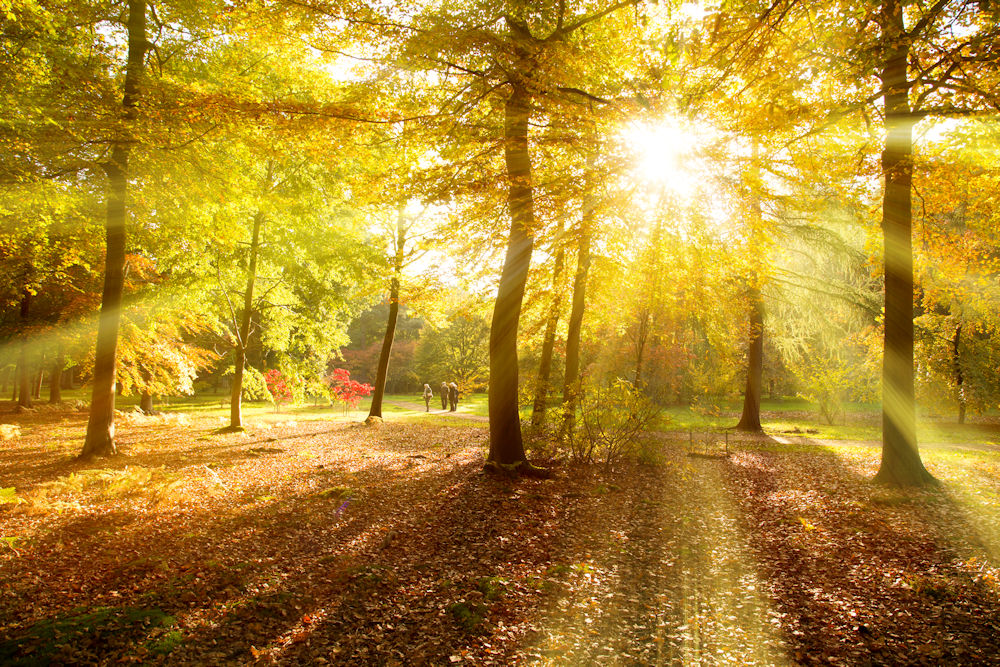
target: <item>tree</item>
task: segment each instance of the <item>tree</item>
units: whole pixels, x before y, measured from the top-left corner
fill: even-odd
[[[764,307],[759,270],[753,270],[748,277],[748,299],[750,310],[748,333],[749,342],[747,352],[747,376],[741,417],[735,429],[758,434],[763,432],[760,420],[760,409],[764,360]],[[758,166],[759,154],[759,141],[754,137],[748,180],[750,220],[747,225],[750,237],[764,233],[761,228],[760,171]],[[747,254],[752,257],[764,245],[759,242],[749,243],[747,247],[755,249]]]
[[[400,306],[400,284],[405,254],[405,249],[407,230],[402,209],[397,216],[395,240],[395,246],[389,292],[388,317],[376,372],[376,380],[368,417],[382,419],[382,403],[385,390],[388,369]]]
[[[591,244],[594,227],[595,204],[594,181],[594,153],[588,151],[587,166],[584,175],[584,191],[582,197],[581,217],[576,231],[577,251],[577,261],[573,282],[571,308],[568,323],[565,370],[563,389],[563,417],[562,432],[564,437],[571,433],[575,425],[577,405],[581,392],[580,367],[581,334],[586,300],[587,283],[591,264]],[[587,147],[594,151],[596,147]]]
[[[416,354],[415,367],[420,376],[436,386],[435,378],[457,382],[466,394],[484,386],[489,378],[488,345],[489,341],[489,328],[488,321],[483,313],[483,304],[467,300],[454,305],[445,316],[445,320],[426,327],[422,333]]]
[[[113,140],[110,160],[103,165],[108,179],[107,213],[106,220],[107,240],[104,283],[96,347],[91,405],[86,437],[81,454],[83,458],[114,455],[117,451],[114,435],[115,364],[125,276],[127,205],[130,155],[132,151],[132,140],[126,136]],[[127,128],[138,119],[145,67],[144,59],[148,44],[146,37],[146,0],[128,0],[128,56],[122,102],[123,117]]]
[[[249,343],[253,310],[254,289],[256,282],[261,230],[264,222],[264,215],[262,211],[254,213],[246,274],[246,286],[243,292],[243,307],[239,315],[239,324],[235,332],[233,375],[231,390],[229,430],[239,430],[243,429],[242,416],[242,399],[244,370],[246,363],[246,354]]]
[[[565,249],[560,228],[555,240],[556,246],[552,275],[551,301],[547,315],[540,361],[537,375],[531,420],[532,425],[537,427],[543,422],[550,390],[550,379],[553,353],[562,300],[562,276],[565,260]]]

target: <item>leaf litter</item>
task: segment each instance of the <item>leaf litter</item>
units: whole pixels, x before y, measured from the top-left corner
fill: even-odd
[[[554,479],[502,479],[481,473],[487,437],[482,429],[388,422],[377,429],[340,422],[305,422],[220,436],[206,420],[126,424],[119,431],[124,454],[101,464],[80,464],[71,459],[85,426],[80,415],[43,414],[26,416],[19,439],[5,441],[0,473],[6,501],[0,505],[0,662],[199,664],[873,664],[990,664],[1000,655],[1000,619],[996,573],[996,460],[981,452],[967,459],[945,457],[933,471],[948,483],[943,491],[892,491],[869,483],[878,454],[860,447],[843,454],[745,445],[728,460],[688,459],[681,448],[665,442],[661,465],[621,465],[615,470],[556,462]]]

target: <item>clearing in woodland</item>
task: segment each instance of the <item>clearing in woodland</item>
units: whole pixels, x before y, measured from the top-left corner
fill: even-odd
[[[20,436],[3,441],[0,474],[5,489],[0,507],[0,663],[17,664],[141,662],[151,664],[872,664],[988,664],[1000,656],[1000,607],[996,563],[1000,532],[1000,459],[994,451],[954,449],[926,451],[928,466],[944,486],[932,490],[891,490],[869,482],[878,464],[878,448],[782,444],[766,437],[735,442],[729,459],[688,457],[682,440],[664,436],[656,462],[604,468],[551,460],[553,479],[504,479],[482,473],[487,433],[472,423],[388,422],[377,428],[332,421],[250,425],[244,434],[217,434],[215,421],[182,416],[130,417],[119,428],[123,454],[95,465],[75,462],[86,414],[49,412],[17,416]]]

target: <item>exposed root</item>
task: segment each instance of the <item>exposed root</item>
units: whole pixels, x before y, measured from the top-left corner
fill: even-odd
[[[519,461],[514,463],[508,464],[499,463],[495,461],[487,460],[484,464],[484,472],[506,477],[516,477],[520,476],[531,477],[541,479],[550,479],[552,476],[552,471],[546,468],[537,467],[526,461]]]

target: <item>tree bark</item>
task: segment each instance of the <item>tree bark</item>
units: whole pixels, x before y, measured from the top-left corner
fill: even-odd
[[[50,373],[49,398],[49,403],[55,404],[62,402],[61,388],[62,390],[64,355],[61,346],[57,353],[56,358],[51,367]]]
[[[563,423],[561,431],[564,438],[572,432],[576,421],[576,408],[581,388],[580,379],[580,355],[582,322],[585,309],[587,279],[591,262],[591,241],[594,221],[595,203],[593,192],[593,183],[594,153],[588,156],[578,240],[577,264],[574,279],[571,310],[568,325],[566,347],[565,372],[563,388]]]
[[[406,230],[402,208],[397,216],[396,239],[396,249],[393,268],[393,274],[390,284],[388,318],[377,367],[375,383],[368,418],[375,417],[382,418],[382,407],[385,390],[388,369],[398,318],[401,276],[404,258]]]
[[[140,395],[140,410],[147,415],[152,415],[154,412],[153,398],[151,394],[144,390]]]
[[[111,456],[117,452],[114,436],[115,374],[117,345],[126,263],[126,213],[130,155],[132,143],[130,139],[120,139],[113,142],[111,159],[104,167],[108,180],[106,227],[106,258],[104,282],[96,348],[92,396],[86,437],[81,457]],[[146,36],[146,0],[128,0],[128,53],[122,105],[126,122],[130,124],[137,118],[145,51],[148,47]]]
[[[504,149],[509,186],[508,202],[511,224],[508,246],[498,288],[490,332],[490,366],[489,405],[490,444],[487,462],[495,465],[514,466],[527,463],[520,427],[518,408],[518,370],[517,337],[520,316],[533,247],[532,233],[534,225],[533,187],[528,140],[528,128],[531,100],[530,95],[521,83],[515,81],[505,105]]]
[[[532,425],[537,427],[543,422],[547,406],[548,395],[550,390],[550,382],[552,359],[561,303],[561,290],[560,285],[565,259],[565,252],[560,238],[558,249],[555,256],[552,283],[553,296],[547,321],[538,373],[531,421]]]
[[[34,381],[32,389],[33,399],[40,399],[41,395],[41,390],[44,382],[45,362],[45,353],[41,353],[38,365],[38,371],[34,378]]]
[[[647,310],[643,310],[640,316],[636,331],[636,361],[635,365],[633,385],[637,388],[641,388],[642,375],[646,345],[651,327],[651,322],[652,314]]]
[[[28,361],[28,352],[29,344],[26,326],[29,312],[31,297],[26,289],[20,303],[20,322],[23,333],[21,343],[19,347],[17,386],[17,405],[21,408],[30,408],[32,404],[31,377]]]
[[[958,405],[958,424],[964,424],[966,416],[966,401],[964,383],[964,375],[961,363],[960,350],[960,346],[962,331],[962,323],[958,321],[952,340],[952,355],[953,369],[956,387],[955,394],[956,401]]]
[[[901,0],[884,0],[879,17],[882,30],[883,66],[880,76],[884,91],[886,143],[881,157],[884,178],[883,221],[885,264],[885,316],[882,413],[883,437],[881,464],[874,480],[895,485],[923,484],[933,480],[921,461],[916,442],[914,368],[912,221],[912,119],[908,96],[910,84],[907,77],[907,64],[911,39],[905,29]]]
[[[243,378],[252,317],[253,299],[253,294],[256,278],[261,229],[264,219],[263,212],[259,211],[254,216],[250,250],[247,273],[247,282],[244,294],[244,305],[234,351],[234,372],[231,390],[231,422],[228,429],[243,429],[241,403]]]
[[[759,288],[754,286],[751,290],[750,336],[748,350],[748,367],[742,414],[736,429],[749,432],[762,432],[762,427],[760,421],[760,407],[762,388],[763,354],[763,305],[762,296]]]

